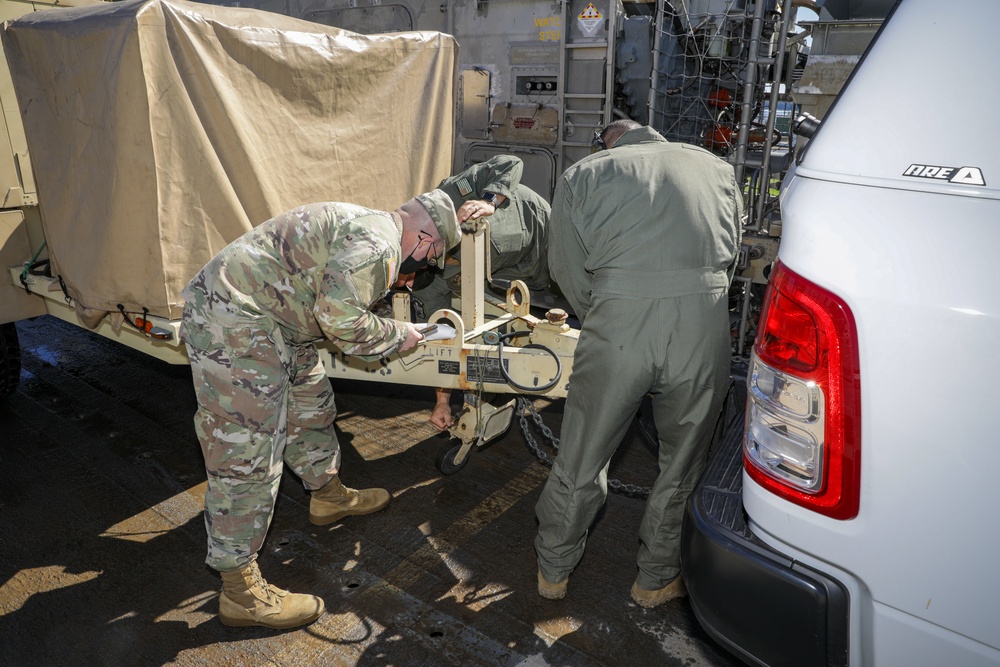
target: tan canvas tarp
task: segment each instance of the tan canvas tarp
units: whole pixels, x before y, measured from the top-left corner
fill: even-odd
[[[450,172],[458,47],[452,38],[433,31],[364,36],[266,12],[172,0],[132,0],[104,6],[37,12],[6,25],[2,37],[25,126],[53,270],[82,308],[115,312],[118,304],[176,320],[184,307],[180,293],[187,281],[231,240],[277,213],[311,201],[342,201],[389,209],[432,187]]]

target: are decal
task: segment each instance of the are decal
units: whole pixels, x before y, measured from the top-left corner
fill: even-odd
[[[903,176],[943,180],[951,183],[982,186],[986,185],[982,172],[979,168],[966,166],[960,167],[953,167],[933,165],[912,164],[903,172]]]

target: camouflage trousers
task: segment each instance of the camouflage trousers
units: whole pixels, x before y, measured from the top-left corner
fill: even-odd
[[[184,312],[183,337],[188,352],[198,404],[195,423],[205,461],[208,482],[205,503],[205,519],[208,538],[207,564],[220,572],[242,568],[254,559],[270,526],[284,464],[288,465],[310,491],[322,487],[339,472],[340,449],[334,426],[336,411],[332,388],[314,345],[286,345],[278,327],[268,318],[220,322],[188,307]]]

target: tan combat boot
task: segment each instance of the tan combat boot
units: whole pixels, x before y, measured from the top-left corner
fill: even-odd
[[[653,590],[646,590],[639,587],[637,580],[633,585],[631,589],[631,595],[634,601],[639,605],[645,608],[653,608],[658,606],[663,603],[673,599],[684,597],[686,594],[686,589],[682,578],[678,575],[665,586],[659,589]]]
[[[324,601],[316,596],[292,593],[268,584],[263,578],[255,561],[239,570],[222,572],[223,588],[220,597],[219,619],[225,625],[235,627],[258,626],[277,629],[287,629],[311,623],[319,618],[325,611]]]
[[[537,574],[538,593],[542,597],[547,599],[556,600],[563,599],[566,595],[568,584],[568,578],[558,583],[551,583],[545,577],[539,567]]]
[[[380,510],[389,505],[390,495],[387,490],[378,488],[355,490],[344,486],[338,477],[334,477],[330,482],[321,488],[312,492],[310,503],[310,522],[316,525],[325,525],[349,516],[369,514]]]

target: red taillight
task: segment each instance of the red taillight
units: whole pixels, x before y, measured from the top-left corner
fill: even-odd
[[[815,370],[819,356],[819,340],[817,323],[806,309],[780,290],[772,290],[765,304],[766,310],[761,314],[765,325],[758,340],[757,349],[760,356],[789,370],[807,372]]]
[[[860,495],[860,389],[857,329],[850,309],[842,299],[795,274],[778,262],[771,276],[751,363],[745,445],[746,470],[756,482],[783,498],[836,519],[850,519],[857,515]]]

